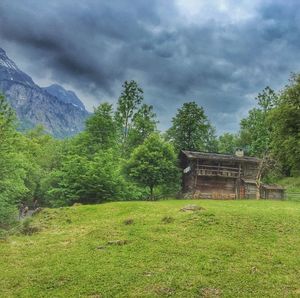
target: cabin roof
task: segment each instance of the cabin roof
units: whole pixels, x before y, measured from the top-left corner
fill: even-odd
[[[268,190],[284,190],[286,189],[282,186],[277,184],[270,184],[272,185],[268,184],[262,184],[262,187]]]
[[[183,150],[181,152],[189,159],[200,159],[219,160],[238,161],[247,162],[258,163],[260,162],[260,158],[245,156],[239,157],[235,155],[225,154],[215,153],[203,152],[199,152]]]

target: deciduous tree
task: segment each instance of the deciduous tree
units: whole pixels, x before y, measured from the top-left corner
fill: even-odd
[[[268,116],[273,107],[277,104],[278,97],[272,89],[267,86],[256,98],[258,106],[250,110],[247,117],[241,120],[240,127],[240,140],[241,144],[246,150],[250,155],[262,157],[270,151],[271,137],[272,125],[268,120]]]
[[[143,91],[134,80],[130,81],[125,81],[123,85],[123,90],[118,100],[116,115],[116,119],[119,124],[121,130],[122,142],[124,143],[128,136],[131,127],[131,123],[135,114],[143,100]]]
[[[87,119],[86,124],[86,129],[88,145],[89,146],[93,147],[93,151],[96,151],[100,149],[107,149],[112,147],[116,144],[117,138],[117,125],[114,118],[113,113],[112,105],[106,102],[101,104],[94,110],[94,114]]]
[[[271,111],[269,121],[272,126],[271,137],[271,141],[272,151],[277,159],[281,161],[285,175],[300,175],[300,75],[295,75],[291,76],[290,82],[284,89],[279,96],[278,105]]]
[[[237,135],[230,133],[224,133],[223,135],[219,136],[218,141],[218,152],[222,153],[233,154],[238,146],[238,139]]]
[[[146,138],[156,131],[156,125],[157,121],[156,119],[156,115],[153,111],[153,107],[151,105],[143,104],[138,111],[134,114],[132,122],[132,126],[129,132],[128,137],[128,142],[127,146],[130,152],[135,148],[143,143]]]
[[[171,128],[167,132],[167,136],[173,143],[177,151],[182,150],[188,150],[197,151],[201,150],[208,151],[214,151],[216,143],[215,141],[216,137],[215,138],[214,130],[211,125],[205,113],[203,108],[199,106],[194,102],[189,102],[184,104],[178,111],[176,115],[172,120],[172,124]]]
[[[171,145],[163,140],[158,134],[153,134],[145,140],[145,142],[134,150],[125,168],[128,175],[131,178],[142,186],[149,188],[150,194],[150,198],[153,199],[154,188],[161,185],[177,183],[179,175],[176,155]]]

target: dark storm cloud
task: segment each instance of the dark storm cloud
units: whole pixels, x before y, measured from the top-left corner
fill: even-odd
[[[45,63],[45,67],[52,69],[56,78],[64,80],[75,80],[76,84],[84,85],[91,80],[110,93],[114,80],[122,80],[126,71],[126,61],[122,61],[122,53],[126,58],[126,48],[130,51],[131,45],[148,33],[141,26],[137,26],[137,19],[139,14],[143,13],[143,19],[150,23],[156,23],[156,18],[151,8],[140,5],[133,7],[124,1],[117,2],[118,9],[114,10],[110,3],[99,5],[97,1],[89,1],[87,5],[79,1],[53,1],[49,4],[42,1],[25,1],[13,2],[5,1],[0,4],[0,29],[2,37],[31,48],[32,54],[37,60],[41,60]]]
[[[95,96],[103,95],[100,100],[118,97],[122,82],[126,79],[135,79],[144,87],[146,101],[155,105],[162,129],[167,127],[176,110],[184,101],[194,100],[203,106],[220,132],[226,130],[237,130],[239,120],[254,103],[253,97],[268,84],[277,89],[286,82],[290,72],[299,70],[300,46],[299,32],[300,18],[300,5],[295,1],[258,1],[249,18],[241,16],[241,20],[231,19],[232,15],[214,14],[204,5],[196,18],[190,21],[188,17],[184,19],[180,8],[172,1],[149,0],[145,1],[76,1],[60,0],[46,1],[15,1],[1,0],[0,5],[0,41],[15,46],[18,58],[34,61],[30,67],[31,75],[36,79],[43,76],[43,71],[51,74],[52,80],[64,84],[70,84],[76,89]],[[217,11],[218,1],[215,1]]]

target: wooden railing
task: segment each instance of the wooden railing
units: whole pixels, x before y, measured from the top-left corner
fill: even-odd
[[[196,172],[198,176],[217,176],[233,178],[238,178],[241,173],[239,172],[239,168],[224,166],[203,165],[202,165],[197,165]]]
[[[291,200],[300,201],[300,193],[288,193],[284,196]]]

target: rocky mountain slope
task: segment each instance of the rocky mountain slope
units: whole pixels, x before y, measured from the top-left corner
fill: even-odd
[[[52,85],[43,89],[34,83],[30,76],[21,71],[13,61],[9,59],[4,50],[0,48],[0,92],[4,94],[15,110],[20,123],[19,128],[23,130],[32,128],[38,124],[42,124],[47,132],[57,137],[64,137],[71,136],[81,131],[84,127],[84,123],[89,114],[86,110],[83,104],[79,99],[74,92],[65,90],[64,88],[58,85]]]
[[[57,84],[53,84],[48,87],[42,88],[45,90],[50,94],[56,97],[62,101],[62,102],[69,103],[73,104],[73,105],[78,107],[82,110],[85,110],[85,107],[81,101],[74,92],[70,90],[66,90],[61,86]]]

